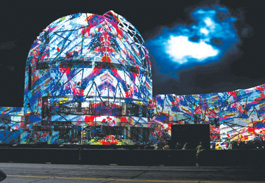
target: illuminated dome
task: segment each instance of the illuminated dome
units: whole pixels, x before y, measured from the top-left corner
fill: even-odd
[[[52,125],[61,122],[68,122],[68,125],[85,126],[94,126],[101,125],[120,126],[124,123],[135,126],[147,126],[147,106],[152,97],[151,65],[148,52],[144,44],[143,39],[135,27],[121,16],[111,10],[103,15],[98,15],[87,13],[80,13],[64,17],[55,21],[45,28],[42,33],[38,36],[29,53],[26,65],[24,104],[25,113],[29,114],[25,123],[39,126],[43,126],[48,123]]]
[[[27,65],[41,62],[48,62],[64,60],[74,61],[77,60],[116,63],[126,65],[137,66],[150,65],[148,52],[144,46],[144,42],[142,37],[132,24],[127,21],[121,16],[111,11],[110,11],[102,15],[98,15],[86,13],[80,13],[66,16],[55,21],[45,28],[34,43],[29,53]]]

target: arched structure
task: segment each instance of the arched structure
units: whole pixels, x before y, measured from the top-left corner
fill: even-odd
[[[19,143],[78,144],[91,144],[102,145],[106,144],[129,145],[148,142],[154,144],[170,139],[171,125],[200,124],[210,124],[210,138],[212,142],[218,144],[217,148],[227,148],[232,141],[255,141],[259,143],[265,140],[265,84],[247,89],[239,89],[234,91],[214,93],[185,95],[167,94],[158,95],[152,98],[151,65],[148,52],[144,44],[143,39],[137,30],[124,18],[110,10],[103,15],[98,15],[86,13],[82,13],[66,16],[55,21],[45,28],[35,41],[30,50],[26,64],[25,75],[24,107],[0,107],[0,143],[12,144]]]
[[[68,139],[73,138],[78,141],[77,137],[82,133],[84,143],[88,143],[95,137],[113,135],[111,138],[121,138],[132,139],[130,132],[130,127],[147,127],[147,107],[148,101],[152,99],[151,65],[148,52],[144,45],[144,40],[134,26],[127,21],[121,16],[111,10],[103,15],[98,15],[86,13],[80,13],[64,17],[57,20],[52,23],[38,36],[29,53],[26,64],[24,106],[25,117],[24,130],[48,131],[53,138],[49,143],[53,143],[61,139],[64,143]],[[65,132],[65,137],[59,135]]]

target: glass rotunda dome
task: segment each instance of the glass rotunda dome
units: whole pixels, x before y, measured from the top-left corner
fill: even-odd
[[[61,126],[68,127],[73,129],[73,126],[83,129],[89,127],[105,126],[118,127],[148,127],[147,119],[148,115],[147,106],[152,97],[151,65],[148,52],[144,44],[144,40],[134,26],[123,17],[110,10],[103,15],[99,15],[87,13],[81,13],[65,16],[53,22],[43,30],[37,38],[29,52],[26,64],[25,91],[24,96],[25,123],[24,128],[29,129],[35,126],[36,129],[41,128],[48,128],[55,129]],[[128,129],[126,133],[128,137]]]

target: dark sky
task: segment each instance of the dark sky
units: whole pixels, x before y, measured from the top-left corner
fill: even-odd
[[[1,24],[0,35],[0,80],[1,84],[0,95],[0,106],[23,106],[24,80],[24,69],[27,55],[32,43],[44,28],[57,19],[70,14],[81,12],[85,12],[98,14],[102,14],[112,9],[117,13],[123,16],[136,27],[146,41],[152,40],[160,33],[163,27],[173,27],[178,24],[189,24],[191,20],[189,14],[189,10],[195,7],[199,7],[209,3],[209,1],[188,0],[182,1],[165,1],[164,5],[161,0],[157,3],[152,2],[141,4],[147,1],[85,1],[81,0],[67,1],[56,1],[56,4],[49,0],[45,1],[10,1],[0,6],[0,20]],[[264,19],[265,15],[265,0],[223,0],[218,3],[227,7],[233,16],[239,18],[235,25],[240,34],[239,52],[214,63],[200,65],[176,71],[179,77],[172,77],[167,74],[161,74],[159,71],[159,64],[151,54],[151,59],[153,70],[153,87],[154,95],[161,93],[190,94],[226,91],[234,90],[240,88],[248,88],[265,83],[265,61],[264,57],[265,49],[264,37],[265,29]]]

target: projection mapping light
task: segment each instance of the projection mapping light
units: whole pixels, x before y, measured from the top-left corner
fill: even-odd
[[[171,125],[192,125],[209,124],[210,130],[210,137],[211,142],[252,141],[265,140],[265,84],[247,89],[239,89],[234,91],[214,93],[185,95],[167,94],[152,95],[151,63],[149,57],[149,53],[140,34],[135,27],[121,16],[111,10],[103,15],[80,13],[63,17],[53,22],[42,31],[33,44],[29,52],[26,64],[25,73],[24,107],[0,107],[0,142],[6,144],[69,144],[92,145],[117,145],[154,144],[171,139]],[[153,54],[161,55],[161,61],[166,65],[170,63],[179,66],[195,63],[206,63],[210,59],[221,58],[225,51],[232,48],[238,40],[233,24],[236,19],[230,15],[226,8],[218,6],[214,8],[204,8],[196,9],[192,14],[197,24],[177,26],[170,31],[164,30],[164,34],[148,43]],[[158,40],[162,41],[164,45],[161,47]],[[169,69],[177,69],[174,67],[163,67]],[[164,48],[162,52],[157,48]]]
[[[25,131],[29,129],[46,130],[51,131],[51,135],[50,143],[65,142],[72,138],[79,143],[84,144],[104,144],[108,143],[121,144],[132,143],[133,135],[131,135],[130,127],[139,128],[145,128],[148,126],[147,113],[147,106],[152,97],[151,65],[148,52],[144,44],[144,40],[134,26],[121,16],[111,10],[103,15],[98,15],[86,13],[79,13],[61,18],[51,23],[38,37],[34,43],[29,53],[26,65],[25,92],[25,100],[24,110],[26,115],[24,127]],[[113,140],[109,135],[115,135]],[[101,139],[94,139],[101,136]],[[65,136],[59,135],[65,133]]]

